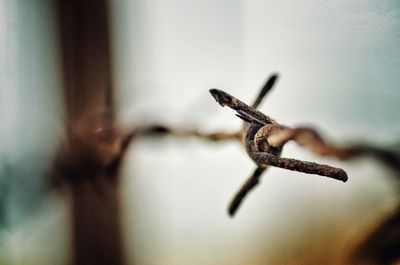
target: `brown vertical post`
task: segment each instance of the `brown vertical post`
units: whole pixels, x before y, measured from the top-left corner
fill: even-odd
[[[70,121],[80,117],[83,112],[96,110],[100,108],[108,107],[109,112],[112,108],[111,54],[110,53],[107,0],[57,0],[58,4],[59,23],[61,36],[60,35],[64,73],[64,85],[66,100],[67,114]]]
[[[72,215],[73,263],[77,265],[115,265],[122,264],[121,235],[119,217],[119,204],[117,170],[110,170],[110,166],[118,155],[119,147],[119,137],[113,128],[113,119],[111,63],[107,0],[56,0],[62,58],[63,84],[66,113],[66,140],[60,152],[58,164],[58,174],[63,182],[67,184],[71,203]]]

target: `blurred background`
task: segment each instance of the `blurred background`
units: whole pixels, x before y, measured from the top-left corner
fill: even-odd
[[[314,125],[334,142],[364,141],[384,145],[398,141],[400,129],[400,77],[398,73],[400,58],[400,6],[395,0],[341,1],[206,0],[202,1],[164,0],[109,0],[109,7],[115,108],[118,124],[126,128],[155,123],[199,129],[207,132],[238,130],[242,123],[231,111],[216,104],[207,91],[211,88],[220,88],[247,102],[251,102],[268,76],[275,71],[281,74],[278,83],[259,110],[288,126]],[[164,137],[136,140],[130,147],[120,172],[122,237],[126,264],[156,265],[163,264],[341,264],[348,251],[398,206],[398,174],[371,159],[359,159],[346,163],[318,157],[290,142],[285,148],[283,156],[333,165],[346,169],[350,180],[345,184],[330,179],[272,168],[264,176],[260,185],[249,195],[235,218],[228,217],[226,209],[231,197],[255,167],[238,142],[213,143],[195,139]],[[71,220],[69,201],[59,192],[49,187],[45,176],[51,173],[51,165],[62,137],[65,120],[55,6],[53,1],[0,0],[0,264],[71,264]]]

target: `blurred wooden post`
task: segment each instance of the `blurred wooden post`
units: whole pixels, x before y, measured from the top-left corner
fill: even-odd
[[[110,176],[101,165],[97,167],[96,152],[102,151],[101,147],[92,147],[98,143],[91,141],[91,130],[96,130],[97,126],[102,126],[105,112],[107,117],[107,122],[112,124],[113,120],[111,63],[107,0],[56,0],[60,39],[63,81],[66,115],[67,141],[72,142],[65,158],[73,161],[63,162],[70,165],[65,175],[69,175],[67,181],[70,192],[71,199],[73,234],[73,263],[77,265],[112,265],[122,264],[121,230],[119,219],[119,204],[118,181],[110,181],[109,179],[117,180],[117,176]],[[81,128],[86,127],[87,131],[79,135]],[[90,148],[83,147],[88,141]],[[85,167],[85,163],[92,163],[93,165]],[[117,171],[110,173],[116,175]],[[61,153],[66,151],[60,149]]]

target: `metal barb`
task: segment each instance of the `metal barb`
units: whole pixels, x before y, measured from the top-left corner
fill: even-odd
[[[248,193],[256,187],[262,174],[268,166],[272,166],[304,173],[309,174],[315,174],[346,182],[348,178],[347,173],[342,169],[317,163],[289,158],[281,158],[280,154],[283,147],[288,141],[293,140],[302,146],[307,147],[313,152],[320,155],[322,154],[339,157],[342,150],[327,144],[319,134],[313,128],[296,128],[292,129],[286,126],[280,124],[268,116],[256,109],[268,93],[272,88],[276,81],[278,75],[274,74],[267,81],[256,98],[251,107],[228,93],[218,89],[211,89],[210,93],[221,106],[228,106],[237,112],[236,116],[245,121],[245,124],[241,132],[242,141],[248,154],[256,164],[257,168],[234,197],[228,209],[229,214],[233,216]]]

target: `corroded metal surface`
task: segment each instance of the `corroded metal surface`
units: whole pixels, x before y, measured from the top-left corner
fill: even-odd
[[[219,89],[211,89],[210,93],[221,106],[227,106],[236,111],[236,116],[244,120],[244,124],[240,133],[243,145],[247,153],[252,159],[258,167],[244,184],[233,199],[228,210],[230,215],[234,215],[246,195],[257,185],[262,174],[268,166],[272,166],[305,173],[324,176],[346,182],[348,178],[346,172],[342,169],[312,162],[280,157],[284,144],[290,140],[295,141],[301,145],[307,147],[316,154],[342,157],[343,149],[338,148],[328,145],[316,131],[311,128],[298,128],[292,129],[286,126],[279,124],[275,120],[256,109],[273,86],[278,76],[273,74],[268,80],[260,92],[253,104],[250,106],[231,95]]]

